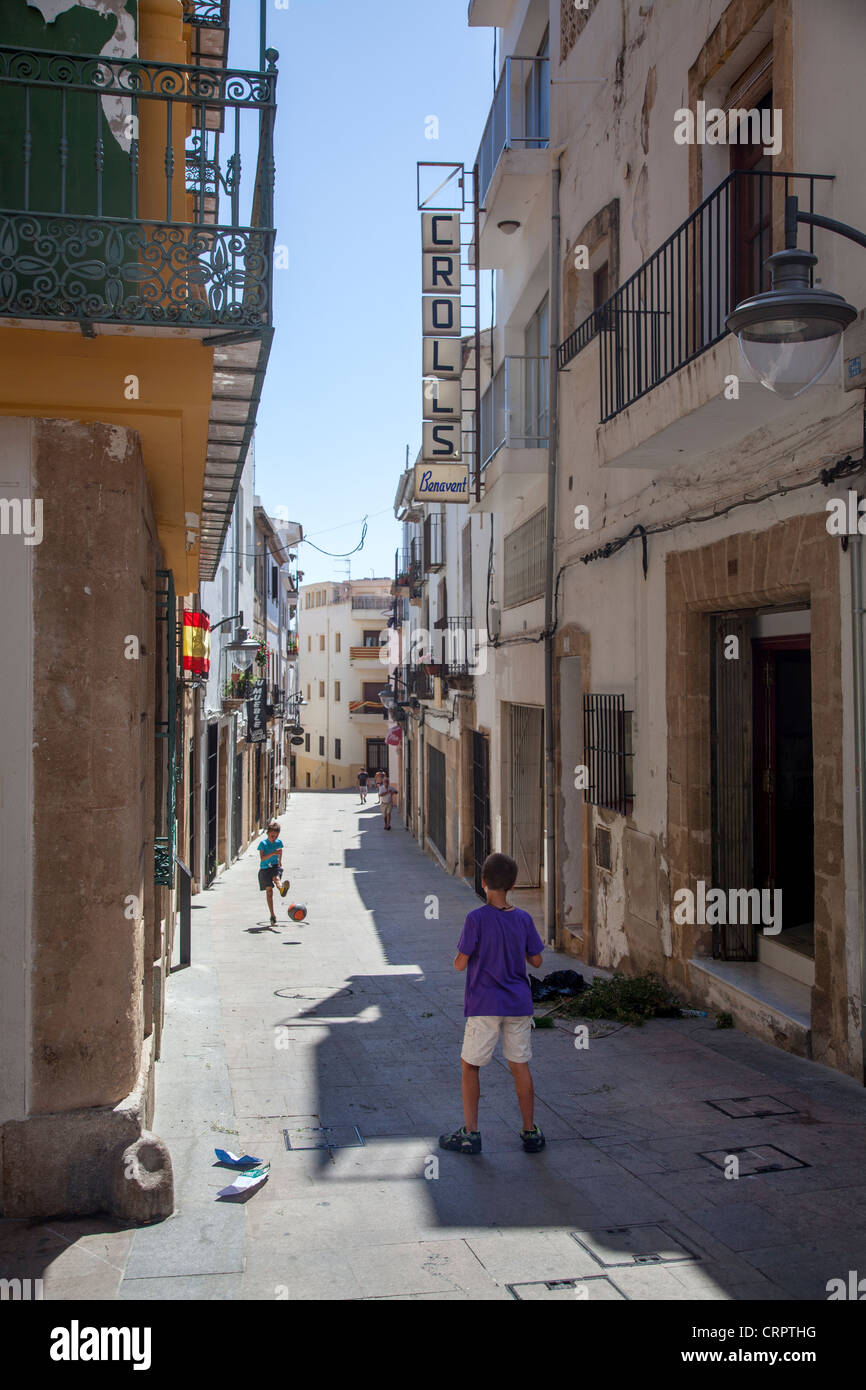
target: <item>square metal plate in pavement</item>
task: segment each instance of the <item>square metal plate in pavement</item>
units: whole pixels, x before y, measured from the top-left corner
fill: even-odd
[[[287,1151],[320,1149],[327,1150],[354,1147],[365,1147],[365,1143],[357,1126],[347,1124],[332,1126],[312,1126],[306,1125],[282,1129]]]
[[[718,1169],[725,1170],[731,1157],[736,1157],[738,1164],[737,1176],[741,1177],[809,1167],[809,1164],[772,1145],[758,1145],[750,1147],[734,1148],[700,1153],[699,1156],[705,1159]]]
[[[605,1275],[580,1278],[531,1282],[505,1285],[515,1301],[576,1301],[627,1301],[625,1297]]]
[[[762,1118],[778,1115],[796,1114],[796,1110],[771,1096],[745,1097],[707,1100],[706,1104],[720,1111],[727,1116],[733,1118],[758,1117]]]
[[[570,1232],[573,1239],[580,1245],[604,1268],[629,1267],[700,1260],[699,1256],[687,1246],[679,1235],[656,1223],[640,1223],[632,1225],[601,1228],[580,1232]]]

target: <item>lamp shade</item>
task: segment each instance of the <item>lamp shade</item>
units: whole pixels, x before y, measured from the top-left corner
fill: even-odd
[[[736,334],[744,359],[764,387],[790,399],[799,395],[823,376],[835,356],[842,332],[857,317],[857,311],[838,294],[809,286],[810,272],[817,259],[811,252],[789,249],[771,255],[765,263],[771,271],[771,290],[753,296],[738,304],[727,320],[727,329]]]

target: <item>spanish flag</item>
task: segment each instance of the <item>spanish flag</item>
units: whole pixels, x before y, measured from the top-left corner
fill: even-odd
[[[207,613],[184,610],[183,615],[183,671],[207,676],[210,666],[210,621]]]

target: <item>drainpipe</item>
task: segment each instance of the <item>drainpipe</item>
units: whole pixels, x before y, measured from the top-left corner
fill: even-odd
[[[852,640],[854,701],[857,819],[857,833],[860,934],[859,940],[861,983],[861,1044],[866,1048],[863,1032],[863,1013],[866,1002],[866,928],[864,905],[866,898],[866,717],[864,713],[864,697],[866,693],[866,661],[864,657],[864,595],[863,572],[863,538],[859,535],[849,537],[852,603]],[[862,1080],[866,1085],[866,1049],[862,1061]]]
[[[547,541],[544,630],[545,696],[544,713],[545,735],[545,925],[548,944],[554,944],[556,936],[556,843],[555,830],[556,784],[553,673],[554,570],[555,566],[557,441],[558,437],[558,352],[560,321],[560,207],[561,156],[560,152],[552,169],[552,191],[549,302],[550,345],[549,350],[549,447],[547,505]]]

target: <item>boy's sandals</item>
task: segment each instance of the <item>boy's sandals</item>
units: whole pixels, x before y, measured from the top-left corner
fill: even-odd
[[[464,1126],[450,1135],[441,1135],[439,1141],[440,1149],[467,1154],[479,1154],[482,1148],[481,1135],[479,1131],[469,1132]]]
[[[280,883],[278,890],[283,899],[290,887],[290,883],[287,879],[286,881]]]
[[[538,1152],[544,1148],[546,1144],[545,1138],[537,1123],[532,1130],[522,1130],[520,1135],[524,1151],[528,1153],[533,1153]]]

